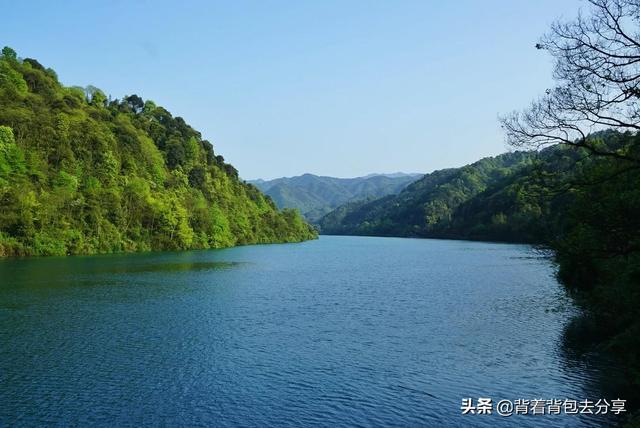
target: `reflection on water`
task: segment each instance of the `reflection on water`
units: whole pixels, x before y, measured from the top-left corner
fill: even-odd
[[[640,393],[630,380],[631,379],[615,357],[602,348],[603,340],[611,335],[586,312],[580,312],[568,321],[561,336],[561,351],[560,356],[566,378],[579,377],[584,384],[586,389],[599,393],[601,397],[623,398],[627,400],[626,409],[629,414],[636,412],[640,401]]]
[[[0,426],[66,425],[75,426],[208,425],[223,426],[604,426],[615,421],[601,417],[557,416],[507,418],[461,415],[460,406],[463,397],[522,398],[617,398],[619,369],[593,352],[578,352],[581,339],[569,332],[577,329],[571,321],[579,313],[554,279],[552,265],[525,246],[447,241],[382,238],[323,237],[318,241],[292,245],[253,246],[214,251],[10,260],[0,262]]]
[[[84,274],[120,274],[124,273],[129,274],[156,272],[178,272],[193,271],[216,270],[227,269],[235,267],[242,263],[237,262],[195,262],[173,263],[160,263],[133,265],[107,266],[103,268],[96,268]]]
[[[57,281],[71,283],[80,276],[129,274],[163,272],[165,273],[178,272],[217,270],[234,268],[240,266],[243,262],[231,261],[203,261],[193,258],[197,256],[198,252],[187,252],[183,253],[167,253],[175,256],[172,260],[168,254],[157,254],[155,258],[146,254],[91,256],[12,259],[0,259],[0,271],[4,279],[4,285],[29,283],[34,284],[41,283],[50,284]]]

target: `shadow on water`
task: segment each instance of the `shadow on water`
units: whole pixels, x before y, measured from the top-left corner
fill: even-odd
[[[66,257],[36,258],[31,259],[13,260],[9,263],[0,261],[0,291],[17,288],[45,288],[53,286],[69,286],[106,284],[121,280],[125,280],[132,283],[145,278],[147,274],[168,274],[192,272],[201,273],[230,270],[242,266],[245,262],[219,260],[210,260],[217,255],[204,253],[192,252],[179,254],[146,254]]]
[[[148,254],[40,258],[0,261],[0,315],[10,313],[21,313],[33,307],[48,307],[61,300],[67,301],[66,307],[79,311],[96,303],[115,302],[125,302],[134,303],[174,295],[181,298],[203,286],[214,286],[224,281],[217,274],[234,270],[248,263],[238,261],[216,260],[221,254],[209,252],[186,252],[178,254]]]
[[[86,272],[77,272],[74,274],[134,274],[160,272],[163,273],[192,271],[204,271],[229,269],[243,264],[239,262],[233,262],[213,261],[211,262],[195,262],[173,263],[157,263],[138,265],[126,266],[111,266],[99,267]]]
[[[626,369],[619,359],[614,355],[603,345],[610,337],[610,332],[595,319],[586,312],[581,312],[569,320],[565,327],[561,336],[560,351],[560,356],[563,369],[567,378],[580,378],[583,384],[584,396],[574,398],[596,400],[603,398],[610,402],[613,399],[625,399],[627,412],[624,416],[605,418],[605,426],[638,426],[634,424],[626,425],[632,419],[637,424],[640,407],[640,392]]]

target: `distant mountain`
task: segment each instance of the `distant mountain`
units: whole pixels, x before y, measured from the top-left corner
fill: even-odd
[[[368,178],[378,176],[383,176],[391,178],[410,177],[415,177],[416,179],[423,176],[425,174],[419,173],[412,173],[396,172],[394,173],[372,173],[365,176],[362,178]]]
[[[563,145],[556,145],[540,151],[506,153],[498,156],[485,158],[460,168],[443,169],[425,175],[396,195],[390,195],[373,200],[349,202],[337,208],[320,219],[317,224],[323,234],[415,237],[483,240],[528,243],[546,243],[563,242],[568,230],[575,230],[579,239],[587,240],[584,248],[593,248],[600,243],[590,235],[580,235],[584,218],[601,223],[602,230],[610,230],[613,237],[618,232],[607,223],[608,217],[589,213],[575,218],[576,195],[582,192],[591,192],[599,186],[617,180],[619,175],[635,181],[636,175],[637,167],[622,163],[608,163],[588,152]],[[630,133],[619,133],[609,130],[592,134],[589,140],[612,153],[625,153],[639,137]],[[608,191],[602,197],[619,198],[620,219],[636,222],[636,217],[627,210],[638,200],[625,193],[609,195]],[[586,195],[580,210],[602,209],[597,199],[590,201]],[[619,227],[627,233],[636,223]],[[573,252],[573,240],[565,244]]]
[[[464,167],[439,170],[426,175],[408,186],[397,195],[390,195],[373,200],[349,202],[324,216],[318,223],[322,233],[331,234],[393,236],[451,237],[450,225],[457,208],[491,186],[509,179],[514,173],[532,162],[534,157],[532,153],[516,152],[485,158]]]
[[[422,175],[418,174],[392,173],[394,174],[372,174],[366,177],[346,178],[340,178],[321,176],[310,174],[292,177],[286,177],[270,180],[253,180],[249,181],[274,200],[276,205],[281,208],[297,208],[307,220],[313,223],[318,221],[324,215],[341,205],[350,202],[377,198],[392,194],[397,194]]]

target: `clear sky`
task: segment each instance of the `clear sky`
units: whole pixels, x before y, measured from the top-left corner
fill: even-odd
[[[525,106],[552,84],[550,60],[546,53],[535,50],[534,45],[556,17],[574,17],[583,3],[576,0],[416,1],[203,1],[44,1],[40,2],[0,0],[3,18],[0,28],[0,44],[12,46],[21,57],[31,57],[56,70],[65,85],[95,85],[115,98],[134,93],[158,103],[184,119],[214,144],[215,151],[237,167],[244,179],[298,175],[307,172],[344,178],[376,172],[428,172],[440,168],[458,166],[507,150],[497,116]]]

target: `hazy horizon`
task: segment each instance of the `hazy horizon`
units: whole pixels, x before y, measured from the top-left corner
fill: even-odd
[[[392,172],[373,172],[368,174],[357,176],[341,177],[325,175],[310,173],[303,173],[291,176],[282,176],[266,179],[260,177],[258,178],[244,179],[250,181],[263,181],[267,182],[279,179],[289,179],[306,175],[313,175],[319,177],[324,177],[344,179],[367,178],[377,176],[395,176],[399,174],[405,176],[421,176],[432,171],[423,173],[421,172],[413,172],[396,171]]]
[[[217,153],[234,165],[245,179],[289,177],[306,173],[336,177],[358,177],[381,171],[426,172],[459,166],[507,151],[497,116],[524,107],[551,85],[551,59],[533,46],[559,16],[573,17],[582,3],[574,0],[560,3],[548,0],[537,2],[469,1],[441,4],[411,1],[401,3],[335,2],[272,2],[210,3],[202,1],[176,6],[169,2],[131,4],[118,1],[86,8],[81,2],[28,4],[14,4],[6,10],[0,37],[2,44],[13,47],[21,57],[32,57],[56,71],[64,85],[95,85],[115,98],[134,93],[166,107],[175,116],[180,116],[212,142]]]

